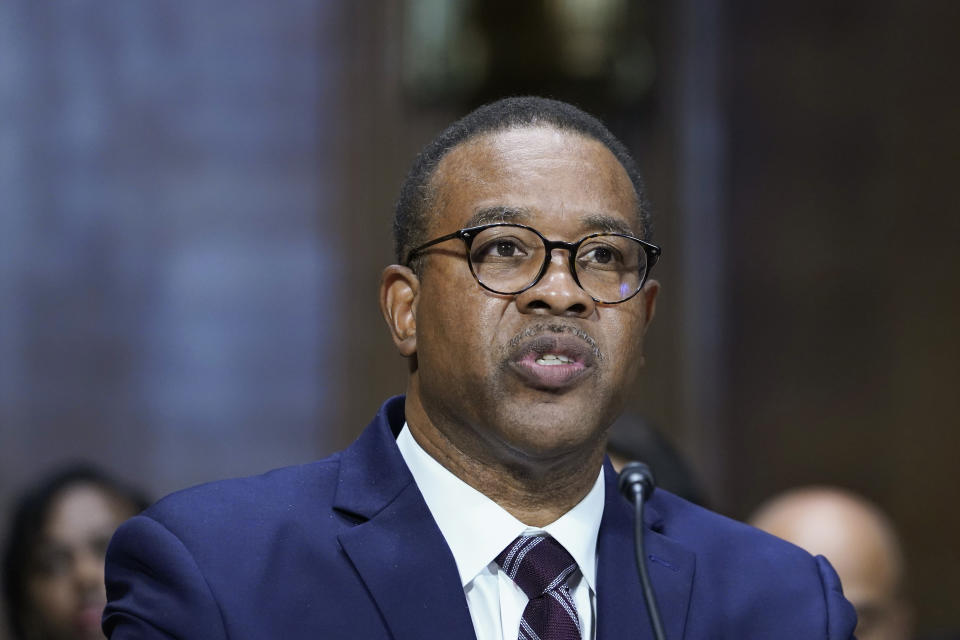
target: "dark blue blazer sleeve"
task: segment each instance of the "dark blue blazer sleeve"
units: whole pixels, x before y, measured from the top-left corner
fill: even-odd
[[[107,558],[106,578],[109,603],[103,617],[103,630],[113,640],[188,638],[227,639],[220,611],[205,580],[192,556],[180,540],[163,525],[149,516],[140,515],[124,523],[113,536]]]
[[[832,640],[850,640],[854,638],[853,634],[857,620],[855,611],[852,606],[844,597],[839,578],[832,566],[822,555],[817,555],[816,560],[823,585],[826,600],[827,622],[827,639]]]

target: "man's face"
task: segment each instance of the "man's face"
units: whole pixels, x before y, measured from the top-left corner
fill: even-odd
[[[565,250],[554,250],[547,272],[535,286],[517,295],[499,295],[481,288],[471,274],[462,241],[452,240],[425,250],[418,297],[414,304],[417,366],[409,392],[417,395],[431,421],[459,450],[479,459],[517,464],[558,459],[601,443],[604,430],[618,414],[626,391],[641,364],[643,336],[653,312],[658,283],[649,280],[640,294],[621,304],[605,305],[594,302],[573,280]],[[525,127],[484,135],[452,149],[440,164],[433,179],[435,209],[429,224],[428,239],[465,227],[493,221],[517,222],[535,228],[548,239],[573,242],[593,232],[623,230],[639,235],[636,196],[625,170],[606,147],[592,139],[546,127]]]

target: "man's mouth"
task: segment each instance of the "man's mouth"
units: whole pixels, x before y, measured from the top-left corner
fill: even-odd
[[[509,366],[527,385],[542,390],[559,392],[575,386],[594,366],[596,361],[595,348],[576,335],[569,333],[542,333],[517,344],[512,351]]]

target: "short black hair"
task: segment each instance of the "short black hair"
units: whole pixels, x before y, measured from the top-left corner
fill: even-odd
[[[138,513],[151,504],[144,494],[120,482],[98,469],[88,464],[72,464],[53,473],[23,495],[18,502],[14,510],[3,560],[3,590],[6,606],[7,619],[14,638],[25,638],[25,618],[27,601],[26,586],[36,545],[50,515],[50,509],[57,498],[67,489],[80,485],[91,485],[120,500],[129,504],[132,512]]]
[[[402,186],[396,206],[393,226],[395,251],[397,263],[403,263],[411,249],[424,242],[431,197],[431,181],[440,162],[453,148],[482,134],[522,127],[545,125],[564,131],[575,132],[598,141],[608,148],[624,168],[632,183],[636,197],[642,239],[650,240],[652,236],[651,218],[642,178],[636,164],[624,145],[595,117],[566,102],[534,96],[505,98],[480,107],[446,128],[418,154]]]

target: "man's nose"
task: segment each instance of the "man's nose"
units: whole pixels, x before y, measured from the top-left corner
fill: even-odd
[[[546,273],[534,286],[517,295],[516,303],[521,312],[528,313],[547,313],[560,316],[588,317],[595,311],[595,302],[577,283],[571,271],[568,255],[565,250],[555,249],[551,254]]]

